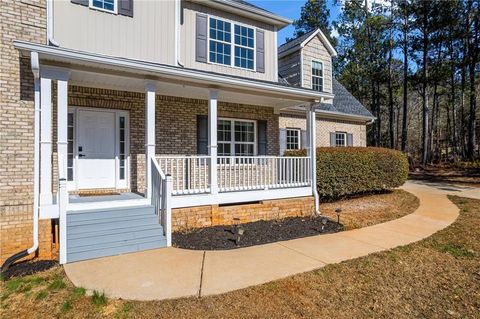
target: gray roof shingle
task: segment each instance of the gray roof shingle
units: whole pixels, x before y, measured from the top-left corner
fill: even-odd
[[[333,91],[334,97],[333,104],[319,103],[317,106],[320,110],[361,116],[374,118],[374,116],[340,83],[337,79],[333,78]]]

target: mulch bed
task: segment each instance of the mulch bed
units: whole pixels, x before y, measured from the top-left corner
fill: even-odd
[[[195,250],[226,250],[257,245],[298,238],[330,233],[340,231],[344,229],[343,225],[329,219],[328,220],[322,231],[322,217],[293,217],[280,220],[260,221],[252,222],[238,225],[244,231],[238,243],[236,243],[236,226],[216,226],[200,228],[185,232],[177,232],[173,233],[173,245],[176,247]]]
[[[14,277],[20,277],[28,275],[37,274],[35,273],[43,272],[58,265],[58,261],[46,260],[41,260],[39,261],[25,261],[14,264],[9,267],[6,271],[2,273],[2,279],[8,279]]]

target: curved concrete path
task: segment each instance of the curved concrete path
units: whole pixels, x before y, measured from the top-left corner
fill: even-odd
[[[420,182],[407,182],[402,188],[416,195],[420,200],[420,206],[414,213],[392,221],[360,229],[325,235],[316,236],[226,251],[197,251],[172,248],[167,248],[73,263],[65,265],[66,274],[76,286],[81,286],[89,290],[104,291],[108,297],[141,300],[155,300],[193,296],[201,296],[222,293],[264,283],[300,273],[320,268],[327,264],[335,263],[408,244],[425,238],[453,223],[458,215],[458,209],[445,195],[450,193],[462,196],[462,191],[449,191]],[[474,189],[473,195],[480,197],[480,189]]]

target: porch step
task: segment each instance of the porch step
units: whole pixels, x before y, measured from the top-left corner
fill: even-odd
[[[67,212],[67,262],[71,262],[114,255],[150,249],[160,248],[166,246],[166,239],[161,226],[152,206],[139,206],[135,207],[106,209]]]

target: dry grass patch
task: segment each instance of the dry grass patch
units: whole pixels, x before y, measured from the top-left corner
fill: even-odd
[[[335,208],[341,208],[342,210],[340,222],[344,225],[347,230],[365,227],[385,222],[396,219],[414,212],[419,207],[419,199],[412,194],[400,189],[397,189],[387,193],[371,195],[350,199],[342,200],[330,203],[325,203],[320,205],[320,209],[322,214],[335,220],[337,219]]]
[[[45,290],[59,276],[63,276],[62,268],[57,267],[42,273],[20,278],[21,284],[13,278],[3,284],[7,289],[2,288],[2,311],[0,317],[41,318],[67,317],[76,318],[366,318],[480,318],[480,201],[453,197],[453,201],[461,208],[461,215],[455,223],[425,240],[406,246],[333,265],[321,269],[274,282],[217,296],[149,302],[130,301],[107,299],[105,304],[95,305],[91,297],[82,295],[75,297],[75,289],[67,279],[63,277],[66,287],[62,289],[49,291],[47,297],[38,301],[31,295],[27,295],[23,289],[30,281],[34,281],[31,291]],[[10,291],[4,298],[3,291]]]

